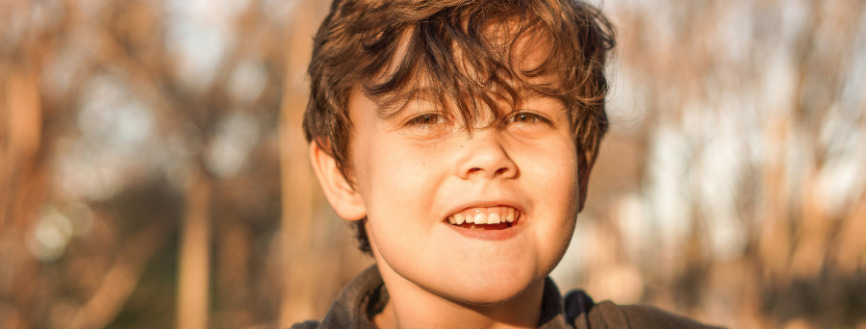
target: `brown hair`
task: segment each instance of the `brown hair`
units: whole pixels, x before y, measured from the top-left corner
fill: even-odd
[[[581,168],[585,168],[595,160],[599,143],[608,126],[604,100],[608,88],[604,67],[608,51],[614,46],[612,26],[600,11],[585,3],[573,0],[441,0],[437,1],[415,0],[378,1],[374,0],[335,0],[315,37],[311,63],[308,71],[311,81],[311,95],[304,117],[303,126],[308,142],[314,142],[335,159],[342,174],[352,184],[349,150],[351,123],[347,106],[350,92],[356,88],[378,102],[383,109],[398,109],[412,97],[421,83],[441,102],[453,101],[462,122],[470,123],[487,109],[495,109],[497,101],[518,102],[521,90],[553,97],[561,100],[569,112],[576,142],[583,153],[579,160]],[[519,67],[513,47],[526,38],[543,41],[547,56],[538,66],[529,68]],[[370,249],[362,221],[356,221],[356,226],[361,250],[367,253]]]

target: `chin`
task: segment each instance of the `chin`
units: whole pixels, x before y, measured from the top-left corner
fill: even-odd
[[[543,284],[543,278],[539,279],[525,277],[521,278],[514,276],[503,277],[498,280],[464,280],[458,284],[451,283],[451,289],[445,294],[447,298],[462,304],[477,305],[493,305],[509,301],[519,296],[535,283],[540,282]]]
[[[453,300],[461,304],[480,306],[494,305],[507,302],[517,297],[521,291],[517,293],[509,292],[505,292],[501,290],[495,290],[491,291],[485,291],[474,294],[470,296],[460,296],[456,298],[450,298]]]

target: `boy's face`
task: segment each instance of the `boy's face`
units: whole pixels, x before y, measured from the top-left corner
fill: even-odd
[[[414,100],[398,115],[386,119],[379,116],[377,104],[359,91],[350,96],[350,116],[353,123],[350,152],[357,203],[368,219],[367,230],[380,269],[398,274],[401,280],[448,299],[482,304],[499,302],[514,297],[532,285],[538,286],[560,260],[569,242],[574,228],[579,199],[577,150],[565,108],[557,99],[542,97],[527,97],[517,109],[504,105],[502,118],[490,126],[491,115],[470,125],[476,127],[471,134],[461,128],[464,124],[436,113],[436,104]],[[487,221],[499,220],[501,224],[451,224],[450,220],[471,217],[475,220],[479,215]],[[514,223],[503,224],[511,217]]]

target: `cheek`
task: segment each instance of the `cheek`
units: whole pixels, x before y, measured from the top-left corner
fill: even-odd
[[[537,146],[532,151],[525,155],[523,170],[527,177],[526,182],[533,185],[534,192],[550,196],[544,200],[559,200],[563,202],[570,201],[577,198],[578,186],[578,175],[579,171],[577,157],[577,150],[573,143],[566,141],[559,141]]]
[[[436,170],[436,163],[441,160],[427,152],[421,152],[392,141],[382,140],[374,147],[368,148],[367,153],[359,158],[364,162],[363,177],[359,177],[359,190],[363,196],[368,206],[369,216],[374,217],[380,216],[408,218],[414,212],[429,210],[429,202],[436,191],[435,178],[441,176]]]
[[[564,141],[562,142],[545,144],[543,152],[536,152],[529,160],[524,182],[534,194],[541,197],[535,199],[538,216],[545,219],[541,225],[537,238],[551,242],[543,248],[552,248],[547,251],[555,255],[563,252],[569,241],[575,224],[579,202],[578,164],[576,148],[572,142]]]

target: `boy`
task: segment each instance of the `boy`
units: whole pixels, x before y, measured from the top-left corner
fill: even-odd
[[[457,0],[425,1],[336,0],[316,36],[310,69],[311,98],[303,121],[313,166],[328,200],[340,217],[354,222],[362,249],[374,257],[377,265],[362,273],[344,290],[323,321],[298,324],[295,328],[568,328],[703,328],[697,323],[647,307],[623,307],[608,303],[595,304],[584,292],[573,292],[563,299],[548,276],[566,250],[585,199],[589,173],[607,125],[604,102],[607,85],[603,71],[606,55],[614,43],[610,24],[595,8],[570,0],[513,0],[503,1]]]

